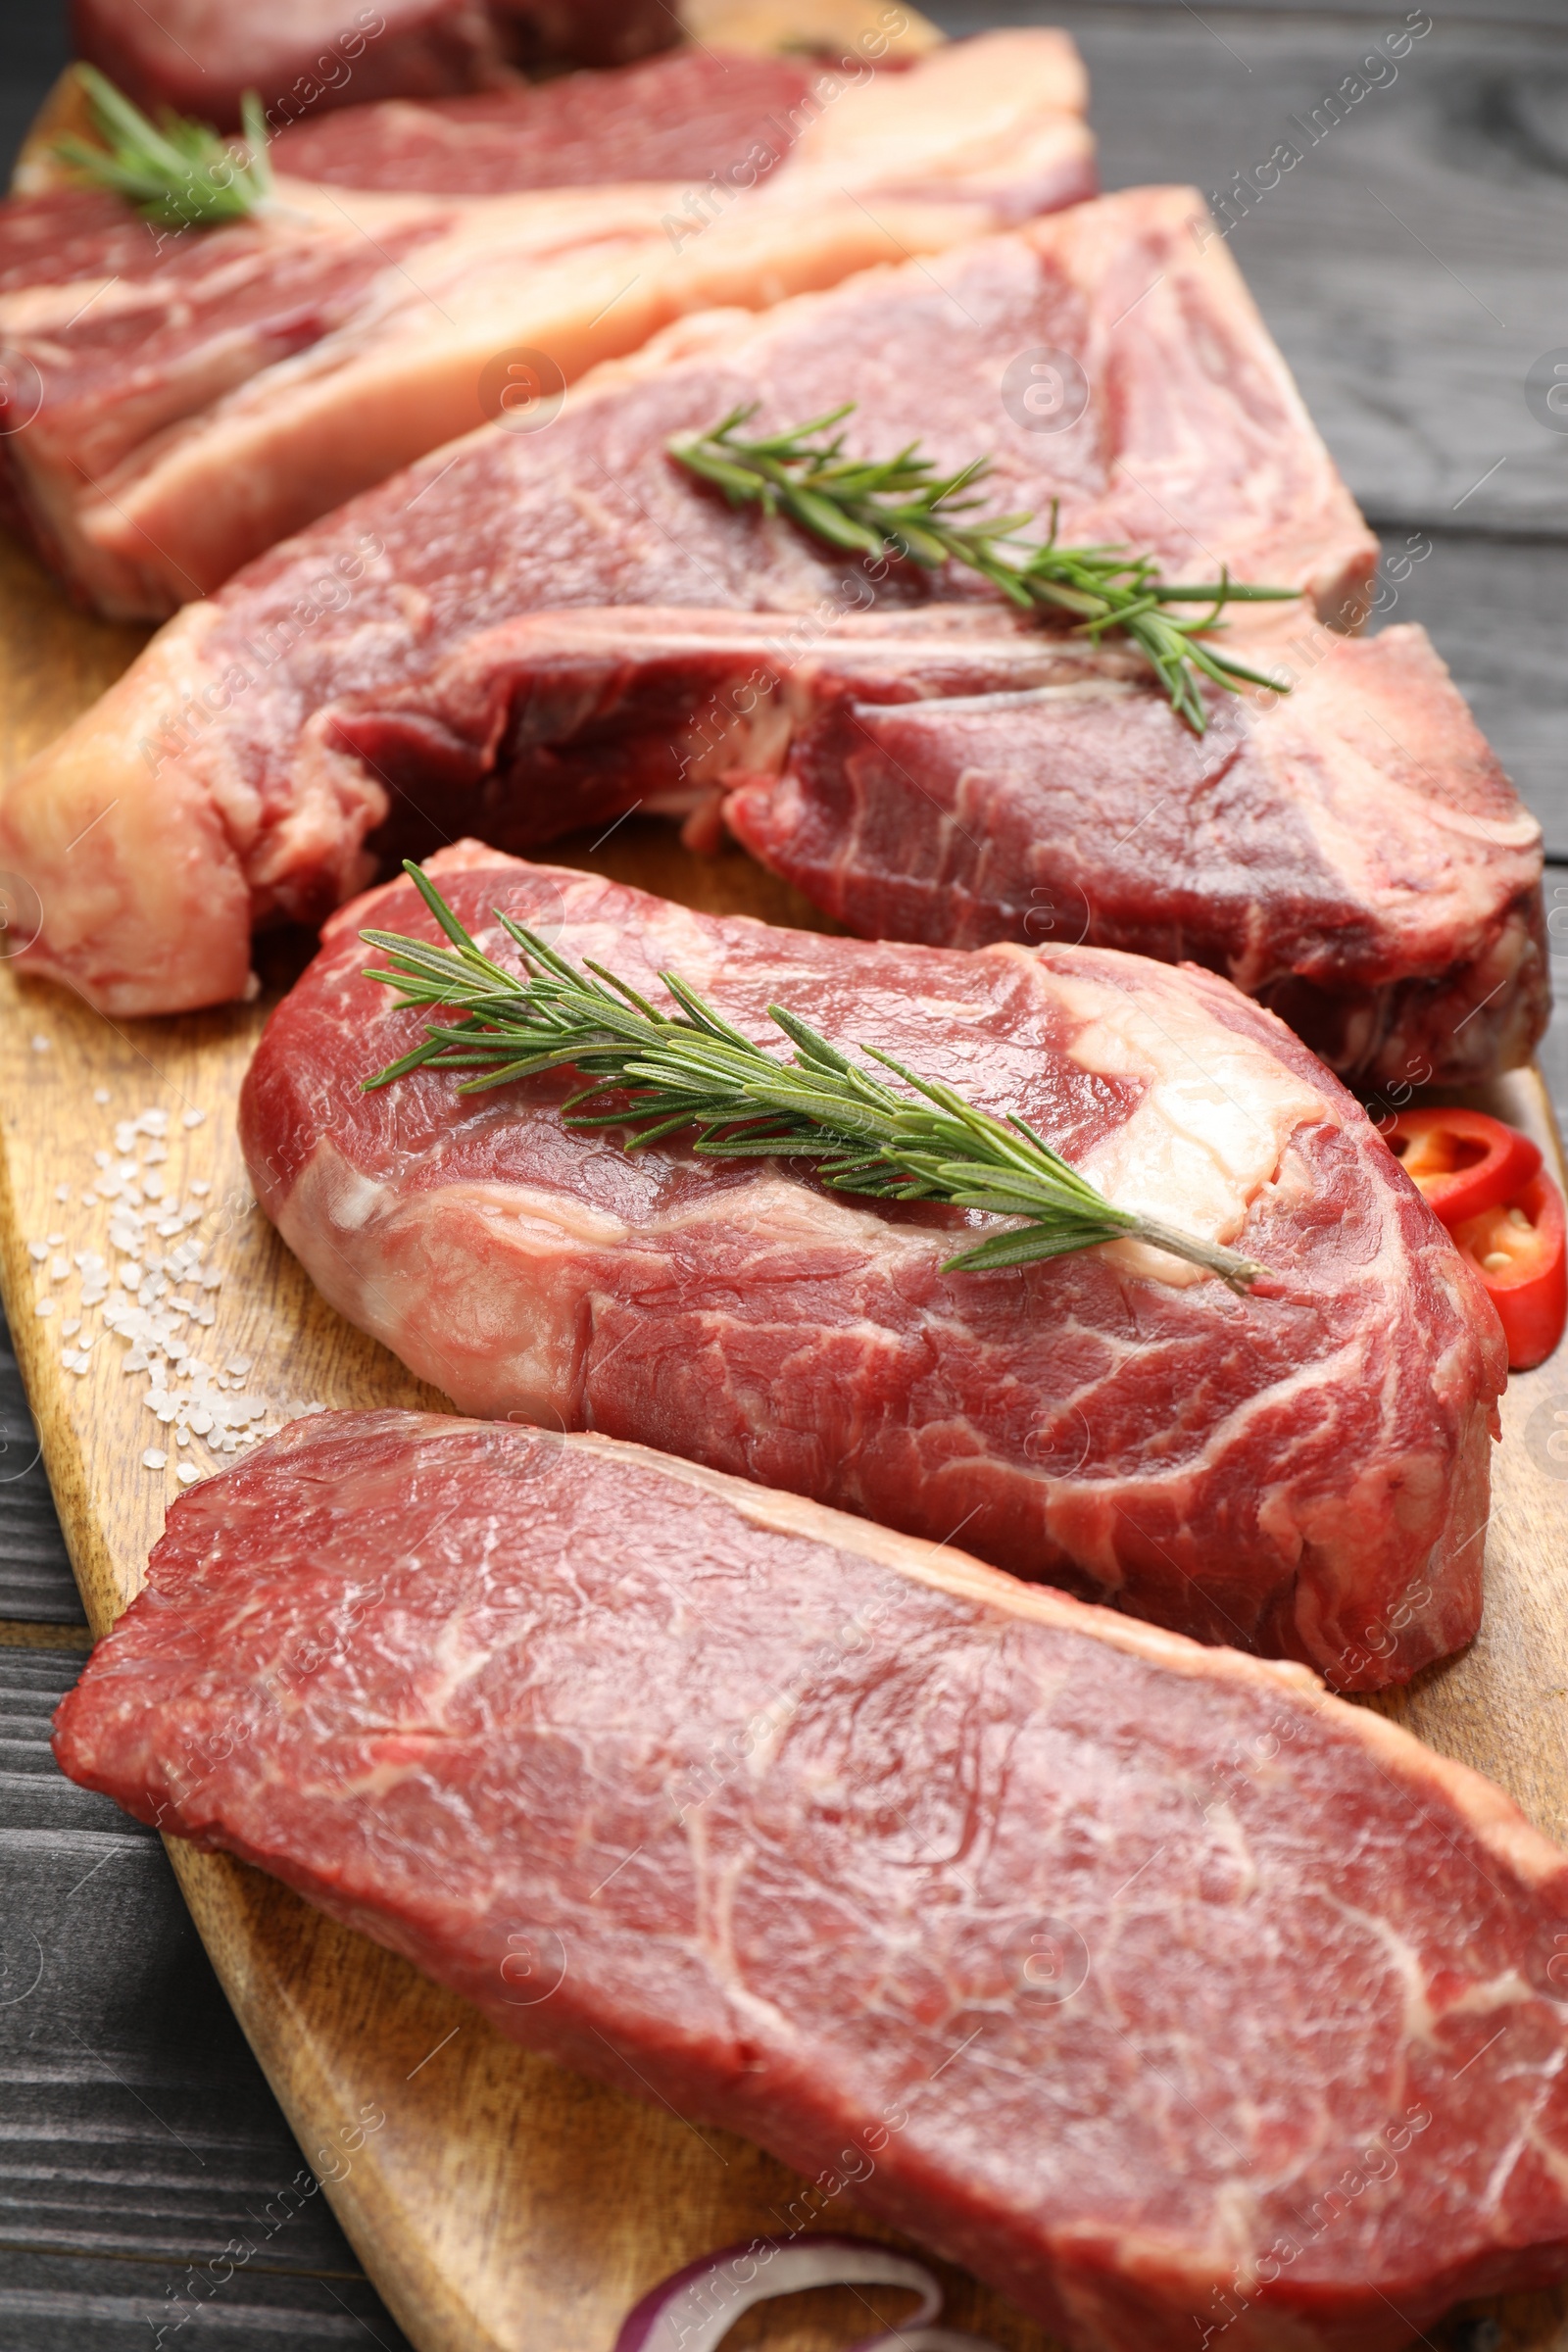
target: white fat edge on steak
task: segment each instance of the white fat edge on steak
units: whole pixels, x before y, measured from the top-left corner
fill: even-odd
[[[1290,1140],[1302,1125],[1340,1124],[1325,1098],[1259,1042],[1217,1021],[1177,975],[1129,956],[1100,952],[1138,979],[1137,993],[1078,971],[1068,975],[1039,966],[1034,950],[1005,944],[980,953],[1024,959],[1076,1026],[1066,1052],[1079,1066],[1096,1075],[1139,1081],[1145,1090],[1132,1115],[1074,1162],[1112,1203],[1221,1245],[1237,1241],[1254,1201],[1267,1187],[1296,1193],[1304,1174],[1291,1163]],[[1179,1287],[1209,1278],[1200,1269],[1140,1242],[1105,1244],[1103,1252],[1140,1276]]]

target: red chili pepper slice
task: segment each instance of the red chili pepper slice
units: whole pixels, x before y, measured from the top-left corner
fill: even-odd
[[[1486,1114],[1458,1108],[1425,1108],[1399,1112],[1381,1133],[1440,1218],[1448,1228],[1514,1200],[1541,1167],[1542,1151],[1522,1133]]]
[[[1560,1341],[1568,1318],[1568,1242],[1562,1194],[1550,1177],[1540,1171],[1508,1204],[1496,1204],[1458,1225],[1452,1234],[1458,1248],[1479,1275],[1498,1312],[1507,1339],[1510,1370],[1528,1370],[1546,1360]]]

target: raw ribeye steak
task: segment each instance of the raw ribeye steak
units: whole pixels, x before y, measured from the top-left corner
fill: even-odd
[[[1568,2269],[1568,2043],[1560,1980],[1568,1935],[1568,1864],[1492,1785],[1290,1668],[1195,1646],[837,1514],[622,1445],[389,1411],[306,1419],[173,1504],[142,1592],[59,1710],[55,1748],[66,1771],[170,1834],[241,1855],[476,2003],[506,2035],[696,2122],[729,2127],[977,2273],[1080,2352],[1221,2343],[1249,2352],[1394,2352],[1458,2297],[1553,2282]]]
[[[798,63],[671,55],[638,71],[636,102],[665,125],[659,151],[622,139],[621,75],[584,75],[529,93],[538,172],[508,194],[506,174],[479,172],[476,194],[403,192],[344,187],[280,177],[276,207],[238,223],[159,234],[114,197],[69,185],[0,205],[0,353],[18,421],[0,447],[9,507],[81,597],[115,616],[159,618],[218,587],[242,564],[432,448],[496,416],[508,433],[548,422],[564,386],[597,362],[634,350],[672,319],[718,303],[759,308],[909,253],[937,252],[1094,190],[1093,142],[1082,120],[1083,73],[1064,35],[1024,29],[944,47],[906,72],[846,82],[831,103],[803,103]],[[547,132],[553,124],[569,185],[552,181]],[[688,175],[704,165],[724,172],[716,189]],[[607,99],[594,145],[597,90]]]
[[[509,959],[495,905],[655,995],[672,968],[751,1037],[779,1044],[765,1006],[780,1001],[846,1047],[871,1042],[998,1114],[1023,1115],[1113,1200],[1261,1259],[1275,1278],[1243,1299],[1176,1258],[1128,1243],[998,1273],[943,1271],[976,1214],[827,1192],[794,1161],[700,1159],[676,1138],[636,1155],[562,1122],[570,1073],[467,1098],[431,1071],[366,1095],[361,1083],[417,1042],[422,1024],[367,973],[362,923],[440,938],[412,883],[401,880],[335,916],[320,956],[270,1020],[241,1093],[240,1134],[258,1198],[327,1299],[466,1410],[642,1442],[942,1542],[1202,1639],[1307,1660],[1345,1689],[1396,1681],[1470,1640],[1479,1618],[1490,1439],[1505,1357],[1494,1314],[1446,1235],[1358,1107],[1282,1025],[1220,980],[1105,951],[886,947],[699,914],[590,875],[502,860],[475,843],[430,860],[465,923]]]
[[[858,447],[888,454],[918,437],[945,469],[993,452],[1000,505],[1041,511],[1058,496],[1064,540],[1127,542],[1154,553],[1170,575],[1228,564],[1235,577],[1300,587],[1331,616],[1365,592],[1377,553],[1218,237],[1200,247],[1192,191],[1147,188],[1072,207],[1027,227],[750,317],[720,313],[685,323],[570,393],[549,429],[524,434],[489,426],[365,495],[181,613],[96,707],[9,785],[0,801],[0,862],[32,884],[43,925],[30,958],[116,1014],[193,1007],[244,993],[253,923],[319,918],[374,870],[365,844],[395,804],[441,792],[452,746],[437,710],[421,724],[419,687],[468,662],[479,697],[486,645],[499,643],[488,758],[504,790],[513,729],[533,721],[508,703],[504,623],[541,608],[668,605],[786,612],[809,635],[846,610],[923,604],[929,583],[892,578],[875,589],[857,565],[755,509],[737,513],[674,465],[664,443],[755,399],[772,423],[802,422],[854,395]],[[1078,349],[1099,394],[1071,433],[1039,433],[1006,407],[1006,370],[1042,345]],[[389,695],[400,704],[401,744],[383,757],[363,731]],[[553,804],[557,831],[576,821],[569,767]],[[756,194],[760,214],[796,169],[798,155]],[[726,221],[684,249],[694,266]]]

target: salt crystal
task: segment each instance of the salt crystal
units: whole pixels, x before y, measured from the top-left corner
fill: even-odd
[[[220,1270],[210,1266],[202,1275],[202,1288],[209,1290],[215,1289],[220,1285],[223,1278]]]
[[[55,1299],[48,1298],[42,1298],[35,1302],[35,1314],[41,1317],[51,1316],[55,1311]]]
[[[191,1183],[190,1188],[191,1193],[199,1197],[204,1198],[211,1193],[211,1183],[207,1180],[196,1180]]]
[[[46,1236],[47,1243],[50,1248],[56,1250],[63,1248],[66,1238],[63,1232],[54,1232]]]
[[[98,1201],[98,1195],[92,1191],[85,1191],[81,1197],[83,1205],[90,1206],[96,1205]]]
[[[186,1342],[172,1337],[167,1344],[167,1353],[176,1362],[181,1360],[188,1354],[189,1350]]]
[[[56,1188],[54,1197],[57,1201],[62,1203],[69,1202],[71,1197],[70,1186],[62,1182]]]
[[[99,1148],[93,1154],[94,1164],[101,1169],[106,1170],[112,1165],[112,1156],[108,1151]]]
[[[90,1367],[90,1358],[83,1352],[79,1350],[70,1368],[79,1377],[84,1376]]]
[[[143,1277],[143,1271],[140,1263],[128,1262],[120,1267],[119,1281],[124,1289],[132,1291],[138,1287]]]
[[[146,1354],[139,1349],[131,1349],[122,1360],[122,1370],[126,1373],[139,1372],[147,1369],[148,1361]]]
[[[214,1427],[214,1419],[212,1413],[204,1407],[192,1414],[190,1426],[193,1432],[200,1437],[206,1437]]]
[[[48,1052],[51,1048],[51,1040],[45,1035],[40,1033],[33,1035],[30,1041],[31,1049],[36,1053]]]
[[[84,1289],[82,1293],[81,1302],[84,1307],[96,1307],[102,1303],[107,1295],[104,1289],[100,1288],[90,1290]]]
[[[51,1262],[50,1271],[52,1281],[61,1281],[67,1277],[71,1269],[69,1260],[58,1254]]]
[[[158,1165],[168,1161],[169,1155],[167,1145],[156,1141],[150,1144],[142,1155],[142,1165],[147,1166]]]
[[[248,1355],[237,1353],[229,1357],[224,1367],[226,1372],[243,1377],[251,1370],[254,1359]]]
[[[47,1259],[49,1252],[47,1242],[35,1241],[28,1244],[29,1256],[36,1262],[42,1262]]]
[[[167,1112],[161,1109],[145,1109],[135,1123],[141,1133],[151,1137],[160,1138],[167,1134],[169,1121]]]
[[[78,1316],[66,1319],[62,1324],[62,1338],[70,1338],[81,1329],[81,1318]]]
[[[178,1465],[177,1475],[181,1484],[188,1485],[199,1479],[203,1474],[197,1463],[183,1462]]]
[[[207,1115],[205,1109],[194,1106],[186,1108],[182,1114],[181,1123],[188,1131],[204,1123]]]
[[[160,1423],[167,1426],[174,1420],[176,1407],[171,1401],[158,1410],[156,1416]]]
[[[92,1101],[99,1105],[107,1105],[111,1100],[110,1091],[102,1086],[93,1090]]]
[[[168,1454],[162,1449],[155,1447],[148,1447],[141,1456],[142,1465],[149,1470],[162,1470],[167,1466]]]

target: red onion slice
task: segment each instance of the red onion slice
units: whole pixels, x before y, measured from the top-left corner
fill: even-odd
[[[918,2307],[898,2329],[859,2342],[853,2352],[881,2352],[884,2346],[902,2352],[997,2352],[996,2346],[931,2324],[941,2315],[942,2291],[928,2267],[873,2240],[835,2233],[789,2239],[759,2238],[718,2250],[672,2275],[645,2295],[623,2322],[612,2352],[715,2352],[737,2319],[754,2304],[782,2295],[829,2285],[880,2284],[906,2288],[919,2296]]]

